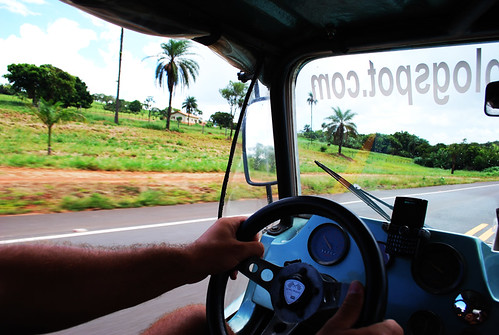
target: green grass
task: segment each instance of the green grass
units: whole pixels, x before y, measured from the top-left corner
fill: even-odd
[[[171,124],[172,131],[165,131],[165,122],[160,120],[146,121],[131,115],[120,115],[120,125],[113,124],[114,114],[102,109],[100,105],[84,111],[86,122],[75,122],[55,125],[53,129],[52,145],[53,155],[46,156],[47,138],[47,129],[29,110],[20,100],[10,96],[0,95],[0,165],[18,167],[31,167],[70,168],[90,170],[125,171],[165,171],[188,172],[220,172],[225,170],[230,145],[221,129],[203,127],[199,125],[181,125],[179,132],[176,123]]]
[[[335,145],[328,146],[326,152],[321,152],[320,147],[326,144],[313,142],[312,146],[306,138],[299,137],[300,159],[300,170],[305,173],[322,172],[324,171],[314,163],[314,159],[323,163],[333,170],[339,173],[364,174],[378,174],[426,176],[450,176],[450,170],[446,170],[437,168],[430,168],[415,164],[411,158],[402,157],[379,153],[352,149],[343,147],[342,152],[343,156],[338,156],[338,147]],[[472,177],[487,177],[487,172],[456,170],[453,176]],[[496,169],[491,168],[489,175],[499,176]]]
[[[10,167],[54,169],[73,169],[97,171],[181,172],[186,173],[225,172],[230,146],[224,129],[208,128],[197,125],[186,126],[171,122],[171,131],[165,131],[165,120],[147,120],[147,115],[120,114],[120,125],[114,124],[114,113],[104,110],[102,104],[94,103],[92,108],[83,111],[87,121],[58,124],[53,127],[52,147],[53,155],[47,156],[47,129],[22,100],[14,96],[0,95],[0,166]],[[138,183],[128,180],[115,184],[92,182],[85,184],[53,184],[40,182],[36,185],[0,186],[0,214],[20,214],[32,212],[52,212],[167,205],[213,201],[219,201],[220,182],[209,181],[195,182],[184,185],[165,185],[154,181]],[[491,168],[484,172],[466,171],[457,171],[453,174],[448,170],[426,168],[413,163],[412,159],[344,148],[341,156],[337,154],[337,147],[318,142],[311,143],[306,139],[299,137],[299,148],[302,188],[303,194],[319,194],[345,192],[341,186],[315,165],[314,160],[318,160],[366,190],[405,188],[499,180],[499,167]],[[231,191],[233,199],[265,197],[265,188],[250,187],[242,179],[235,182]],[[278,191],[274,185],[274,195]]]
[[[334,171],[339,173],[352,183],[360,185],[365,190],[409,188],[443,185],[471,183],[481,181],[494,181],[499,180],[499,170],[494,168],[482,172],[457,170],[452,175],[450,170],[424,167],[414,163],[412,159],[408,158],[346,148],[342,148],[342,156],[338,155],[338,147],[334,145],[328,146],[324,143],[316,142],[311,144],[306,138],[299,138],[300,158],[300,169],[302,173],[302,193],[307,194],[320,194],[344,192],[344,188],[332,178],[327,175],[313,161],[318,160]]]

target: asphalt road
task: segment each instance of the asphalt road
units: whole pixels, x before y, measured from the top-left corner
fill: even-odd
[[[54,214],[13,216],[0,217],[0,244],[21,243],[66,243],[111,246],[165,242],[170,243],[187,243],[194,240],[215,221],[218,204],[209,203],[177,206]],[[489,243],[493,241],[497,224],[495,209],[499,207],[499,182],[399,190],[373,192],[376,196],[392,204],[396,195],[412,196],[429,200],[426,223],[433,228],[474,235]],[[179,288],[153,300],[130,309],[124,310],[77,327],[53,334],[137,334],[162,314],[183,305],[204,302],[207,284],[207,280],[200,283]],[[379,218],[377,214],[350,193],[345,193],[329,197],[342,204],[360,216]],[[239,202],[239,214],[249,214],[255,206],[255,202]],[[237,282],[231,294],[236,295],[239,289],[245,283]]]

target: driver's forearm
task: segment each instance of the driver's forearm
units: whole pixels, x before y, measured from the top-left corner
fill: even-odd
[[[41,246],[10,246],[0,248],[0,333],[14,331],[18,333],[43,332],[66,328],[121,309],[135,305],[155,297],[169,290],[191,281],[194,272],[188,248],[160,246],[117,250],[100,250],[88,248]]]

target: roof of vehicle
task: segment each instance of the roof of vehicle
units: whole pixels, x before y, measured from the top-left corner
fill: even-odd
[[[250,0],[212,1],[188,0],[174,1],[140,0],[61,0],[87,12],[128,29],[159,36],[191,38],[210,47],[239,69],[251,73],[259,55],[265,55],[267,59],[298,56],[316,52],[348,53],[465,41],[491,40],[499,38],[499,1],[493,0],[470,1],[466,0],[381,0],[359,1],[331,0]]]

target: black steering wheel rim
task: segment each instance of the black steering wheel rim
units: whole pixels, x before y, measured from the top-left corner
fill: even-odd
[[[366,326],[383,320],[387,302],[387,285],[385,269],[383,259],[375,238],[365,224],[353,213],[339,204],[324,198],[309,196],[297,196],[282,199],[263,207],[242,223],[237,233],[237,238],[242,241],[250,241],[260,231],[271,223],[285,216],[304,214],[313,214],[333,219],[345,229],[352,236],[358,247],[363,258],[366,276],[366,289],[363,309],[357,324]],[[207,317],[210,334],[223,335],[228,334],[226,329],[223,310],[225,293],[229,272],[211,276],[207,294]]]

